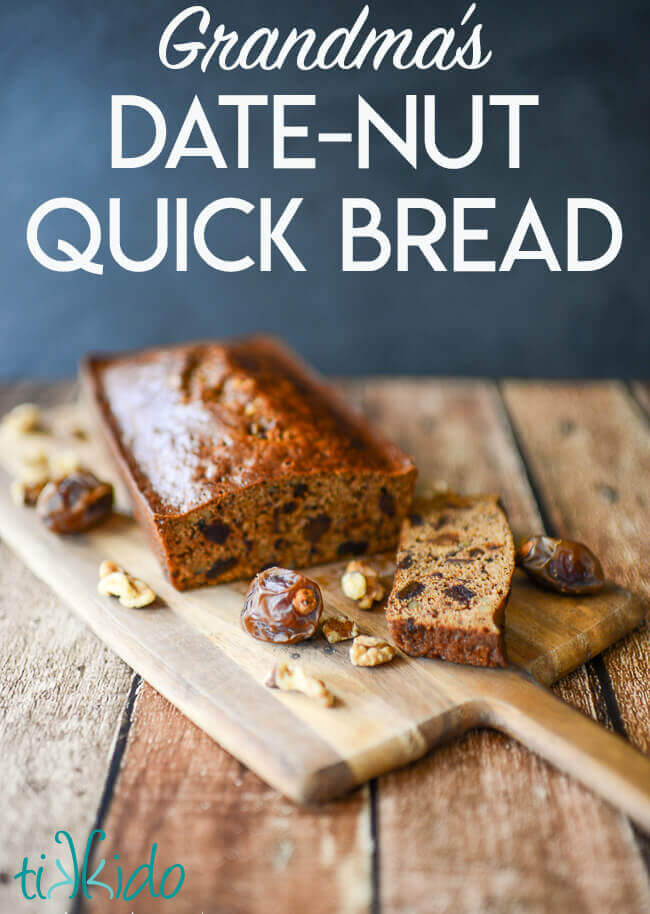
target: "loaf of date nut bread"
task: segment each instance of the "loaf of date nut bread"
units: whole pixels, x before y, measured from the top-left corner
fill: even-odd
[[[403,525],[397,557],[397,571],[386,609],[389,627],[396,644],[409,655],[431,657],[480,666],[506,666],[503,632],[504,613],[514,570],[514,544],[506,517],[495,495],[464,497],[449,493],[430,499],[417,499]]]
[[[417,471],[409,458],[356,415],[319,379],[279,342],[262,337],[228,343],[202,342],[115,356],[89,356],[82,366],[82,380],[98,420],[132,496],[136,517],[146,532],[172,584],[178,589],[248,577],[271,565],[301,567],[395,547],[401,522],[410,503]]]

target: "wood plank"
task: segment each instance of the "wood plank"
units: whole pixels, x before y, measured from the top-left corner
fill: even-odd
[[[107,837],[100,854],[108,860],[117,851],[125,871],[148,859],[153,842],[158,842],[157,873],[180,861],[187,871],[186,882],[173,902],[174,914],[194,914],[198,911],[249,914],[256,911],[309,911],[315,914],[364,914],[371,909],[371,831],[367,788],[362,788],[345,799],[316,809],[300,808],[284,798],[220,748],[146,683],[138,696],[125,757],[106,825]],[[149,914],[152,899],[141,896],[125,904],[102,897],[86,908],[96,914]]]
[[[103,646],[51,590],[33,575],[3,542],[0,546],[0,756],[3,762],[0,783],[0,817],[2,824],[0,846],[0,910],[20,913],[34,910],[34,903],[23,898],[12,876],[20,869],[24,855],[29,857],[34,867],[42,862],[38,855],[44,852],[51,863],[55,856],[54,832],[66,828],[79,848],[83,846],[97,814],[117,734],[133,677],[127,666]],[[44,389],[42,385],[24,383],[0,389],[0,414],[16,403],[26,400],[52,401],[70,390],[68,386]],[[67,905],[60,893],[49,902],[37,902],[43,911],[63,911]],[[61,878],[53,864],[47,863],[45,887]]]
[[[392,912],[421,912],[425,914],[474,914],[479,911],[524,911],[528,914],[553,914],[571,910],[586,914],[601,914],[605,911],[643,912],[648,910],[647,879],[628,824],[571,781],[514,743],[494,733],[470,733],[462,742],[441,750],[416,766],[380,779],[379,809],[382,911]]]
[[[644,869],[628,823],[578,785],[533,756],[514,741],[482,730],[406,769],[379,779],[378,804],[381,910],[393,912],[464,912],[514,910],[545,912],[574,909],[599,914],[603,910],[645,911],[649,903]],[[421,470],[421,483],[441,480],[464,491],[501,490],[516,533],[543,529],[495,387],[477,382],[386,381],[347,385],[357,401],[413,454]],[[555,687],[565,700],[596,717],[601,699],[582,668]]]
[[[642,407],[647,415],[650,416],[650,381],[633,381],[630,386],[633,394],[637,401]]]
[[[560,535],[585,541],[600,556],[607,575],[650,599],[650,437],[648,426],[622,383],[560,384],[528,384],[513,382],[505,385],[504,395],[532,469],[536,484],[543,494],[553,526]],[[605,665],[614,688],[624,727],[630,739],[645,752],[650,752],[650,649],[649,632],[644,628],[604,654]]]

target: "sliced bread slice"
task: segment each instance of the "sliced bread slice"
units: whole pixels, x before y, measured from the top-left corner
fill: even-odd
[[[503,630],[504,612],[515,564],[515,548],[507,519],[496,494],[467,497],[447,493],[430,499],[415,499],[410,513],[403,523],[397,558],[397,569],[386,611],[391,634],[398,647],[410,656],[424,656],[480,666],[506,666]]]

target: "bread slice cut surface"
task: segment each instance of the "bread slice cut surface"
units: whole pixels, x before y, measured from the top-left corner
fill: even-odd
[[[514,543],[507,519],[496,495],[464,496],[448,493],[429,499],[416,499],[402,526],[394,585],[387,604],[387,621],[396,646],[411,656],[423,656],[479,666],[503,666],[507,665],[503,632],[504,615],[514,569]]]

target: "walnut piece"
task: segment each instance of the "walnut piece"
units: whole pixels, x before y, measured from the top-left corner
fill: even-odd
[[[50,472],[50,462],[46,451],[41,448],[37,448],[26,453],[22,458],[23,466],[26,472],[39,472],[42,474],[46,474]]]
[[[372,636],[360,635],[355,638],[353,643],[350,648],[350,658],[352,663],[357,666],[371,667],[383,664],[392,660],[396,654],[396,649],[387,642],[382,639]]]
[[[338,616],[326,619],[322,624],[322,631],[328,642],[332,644],[351,639],[360,634],[356,622],[344,616]]]
[[[367,589],[367,581],[363,574],[357,571],[346,571],[341,580],[341,585],[344,595],[353,600],[360,600],[366,595]]]
[[[73,451],[63,451],[57,454],[53,454],[49,461],[51,469],[52,478],[57,478],[63,476],[67,476],[77,471],[81,468],[81,462],[78,455]]]
[[[14,502],[19,505],[33,507],[36,503],[41,491],[50,480],[51,476],[48,457],[43,450],[39,449],[26,454],[23,458],[23,463],[16,477],[11,484],[10,493]]]
[[[372,609],[373,603],[383,599],[386,594],[386,590],[377,573],[368,563],[358,560],[353,560],[348,563],[346,570],[341,580],[341,585],[344,595],[358,602],[359,608],[366,610]]]
[[[23,458],[23,464],[11,485],[10,489],[11,495],[16,504],[32,507],[36,505],[39,495],[48,483],[57,478],[68,475],[80,468],[78,456],[69,451],[49,457],[45,451],[40,449],[26,454]]]
[[[323,681],[305,673],[300,666],[283,662],[279,662],[274,665],[265,682],[266,687],[275,688],[287,691],[298,691],[315,700],[326,707],[331,707],[336,700]]]
[[[153,603],[157,596],[152,589],[143,581],[132,576],[114,562],[106,560],[100,565],[99,574],[98,592],[104,596],[114,596],[119,598],[119,602],[124,606],[130,608],[142,608]]]
[[[23,470],[18,477],[13,480],[10,487],[10,493],[13,501],[18,505],[31,507],[35,506],[42,491],[49,481],[49,473],[44,474],[36,471],[30,472]]]
[[[37,405],[30,403],[23,403],[15,407],[6,414],[2,420],[2,428],[15,437],[18,437],[42,430],[41,419],[41,411]]]

